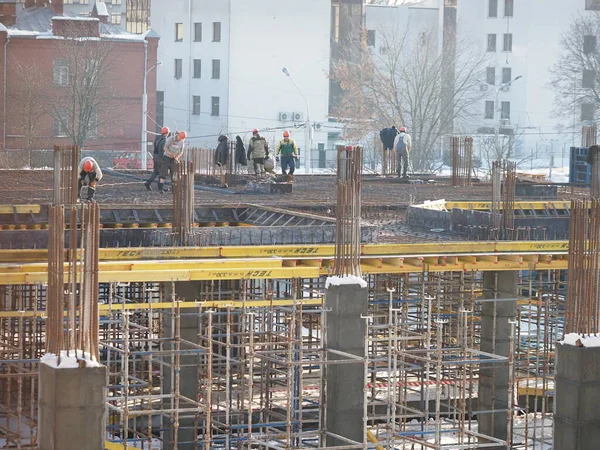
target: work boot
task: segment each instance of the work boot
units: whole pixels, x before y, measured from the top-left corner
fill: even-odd
[[[161,194],[164,193],[164,183],[159,182],[158,185],[158,190]]]
[[[96,200],[94,199],[95,195],[95,188],[90,186],[88,186],[87,199],[89,202]]]
[[[148,191],[152,191],[150,183],[146,182],[144,184],[146,188]]]

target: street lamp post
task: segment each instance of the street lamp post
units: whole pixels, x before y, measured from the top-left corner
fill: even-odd
[[[499,131],[500,127],[501,111],[499,103],[499,94],[502,88],[509,86],[514,82],[522,78],[522,76],[520,75],[509,81],[498,86],[497,86],[486,83],[489,86],[494,87],[496,94],[494,108],[495,135],[496,153],[498,153],[499,145]]]
[[[288,69],[285,66],[282,71],[290,80],[303,98],[306,104],[307,118],[305,128],[305,149],[306,153],[305,160],[306,173],[311,173],[311,163],[312,141],[312,127],[310,119],[310,109],[308,100],[295,82],[290,73]]]
[[[142,170],[147,170],[147,116],[147,76],[149,72],[158,66],[162,65],[162,61],[159,61],[151,67],[145,71],[143,83],[143,104],[142,129],[141,152],[141,164]]]

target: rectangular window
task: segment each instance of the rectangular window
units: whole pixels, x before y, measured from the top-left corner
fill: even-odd
[[[502,84],[508,83],[511,81],[512,77],[512,69],[510,68],[503,68],[502,71]]]
[[[220,112],[220,98],[218,97],[211,97],[211,116],[219,116]]]
[[[67,136],[68,120],[67,111],[59,111],[57,115],[54,118],[54,122],[53,126],[54,130],[54,135],[57,137],[62,137]]]
[[[510,119],[510,102],[506,101],[502,101],[501,104],[501,119]]]
[[[156,132],[159,133],[163,123],[164,123],[164,91],[157,91],[156,96],[156,121],[157,123]]]
[[[494,101],[486,101],[485,104],[485,119],[493,119],[494,117]]]
[[[201,108],[200,110],[201,104],[201,97],[199,96],[193,96],[193,110],[192,114],[195,115],[200,115],[200,114]]]
[[[487,84],[491,85],[495,85],[496,83],[496,78],[495,67],[488,67],[486,70],[486,80]]]
[[[504,34],[503,51],[507,52],[511,52],[512,51],[513,37],[512,33],[506,33]]]
[[[487,51],[490,52],[496,52],[496,34],[488,34],[487,37]]]
[[[584,37],[583,46],[583,50],[584,54],[591,54],[596,52],[596,47],[597,43],[596,36],[594,35],[585,35]]]
[[[53,80],[54,84],[61,86],[68,86],[68,60],[60,58],[54,60],[53,71]]]
[[[504,0],[504,17],[513,17],[514,11],[514,0]]]
[[[183,40],[183,23],[175,23],[175,42],[182,42]]]
[[[201,79],[201,60],[199,59],[194,59],[193,62],[193,78]]]
[[[584,102],[581,106],[581,120],[584,121],[593,121],[594,119],[595,113],[595,109],[593,104],[585,103]]]
[[[498,0],[488,0],[488,17],[493,18],[499,17],[498,16]]]
[[[594,88],[595,82],[595,71],[593,70],[585,69],[584,71],[583,69],[582,84],[582,88],[590,89]]]
[[[220,79],[220,60],[212,60],[212,79]]]
[[[182,59],[175,59],[175,72],[174,77],[177,79],[181,79],[182,77]]]
[[[221,22],[213,22],[213,42],[220,42],[221,40]]]
[[[121,25],[122,17],[120,13],[112,13],[110,17],[111,23],[115,25]]]
[[[194,23],[194,42],[201,42],[202,40],[202,23]]]
[[[367,45],[371,47],[375,47],[375,30],[367,30]]]
[[[586,10],[600,10],[600,0],[586,0],[585,7]]]

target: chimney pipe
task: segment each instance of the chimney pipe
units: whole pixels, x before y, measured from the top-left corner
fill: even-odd
[[[63,15],[64,13],[64,7],[63,0],[52,0],[51,6],[52,10],[55,15]]]

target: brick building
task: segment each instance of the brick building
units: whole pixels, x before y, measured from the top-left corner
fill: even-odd
[[[95,87],[102,95],[93,100],[93,126],[85,140],[84,148],[91,150],[106,150],[140,152],[143,140],[152,140],[152,135],[146,135],[142,129],[142,121],[146,110],[146,129],[155,130],[157,49],[159,36],[151,30],[141,35],[132,34],[108,22],[105,2],[90,1],[90,17],[69,16],[64,13],[63,0],[49,2],[40,0],[22,2],[0,0],[0,146],[3,150],[24,149],[50,149],[54,144],[70,144],[74,132],[68,132],[78,119],[69,105],[81,100],[81,92],[91,92]],[[85,74],[91,73],[100,63],[103,69],[98,69],[100,80],[82,78],[78,86],[74,86],[78,70]],[[65,104],[64,117],[59,109]],[[144,92],[148,103],[144,104]],[[74,98],[76,90],[80,97]]]

